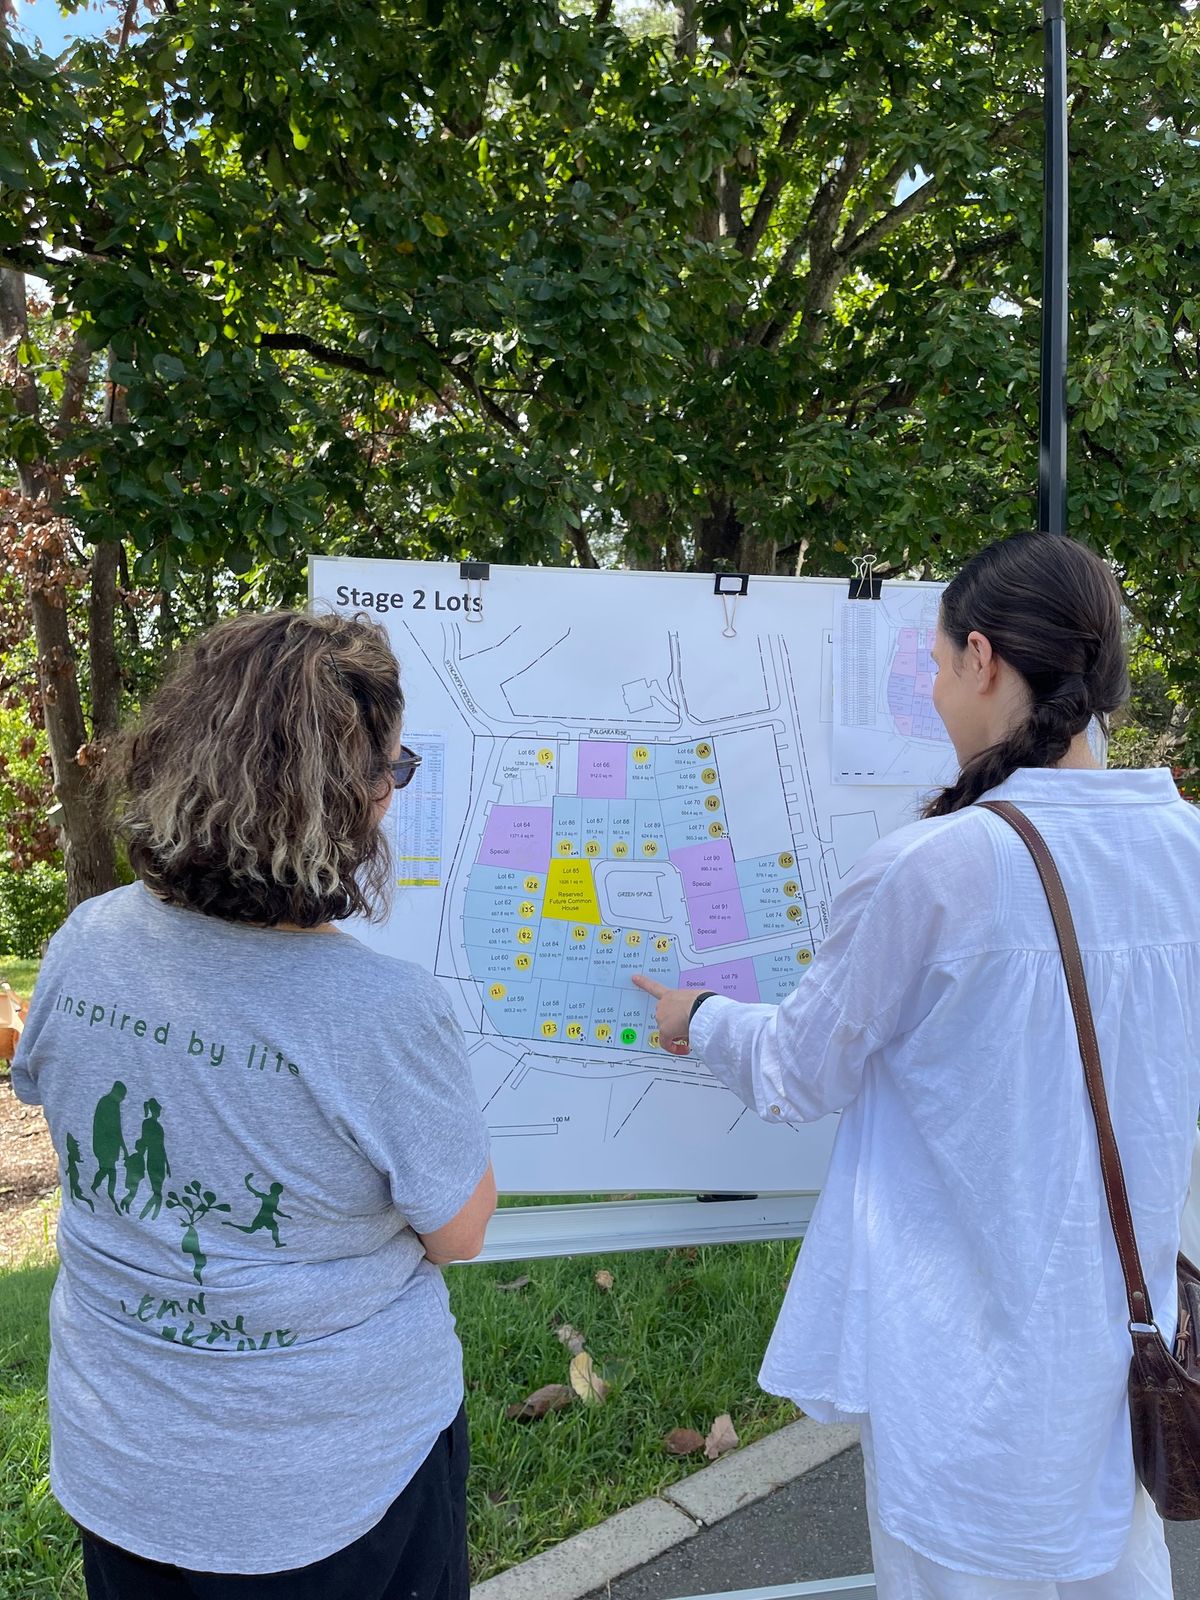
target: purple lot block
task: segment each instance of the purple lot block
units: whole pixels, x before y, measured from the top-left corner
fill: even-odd
[[[528,871],[545,872],[551,851],[552,813],[550,807],[495,805],[490,812],[477,860],[482,865]]]
[[[688,897],[688,915],[693,934],[693,942],[698,950],[745,941],[749,936],[743,905],[739,891],[704,898]]]
[[[731,844],[727,839],[723,839],[678,848],[670,852],[670,859],[683,878],[685,895],[690,899],[697,896],[704,897],[727,891],[736,895],[739,885]]]
[[[628,757],[627,747],[623,744],[594,741],[580,741],[578,748],[578,771],[577,794],[582,797],[602,797],[610,799],[624,799],[626,795],[626,765]]]
[[[752,960],[736,960],[727,963],[685,970],[679,974],[679,986],[686,989],[706,989],[739,1001],[757,1003],[761,998],[754,966]]]

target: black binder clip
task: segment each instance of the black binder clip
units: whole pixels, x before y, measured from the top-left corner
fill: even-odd
[[[714,594],[722,600],[725,627],[721,630],[724,638],[736,638],[736,629],[734,622],[739,599],[748,594],[749,574],[740,573],[714,574]]]
[[[463,620],[479,623],[483,621],[483,584],[490,579],[490,564],[486,562],[469,560],[460,562],[460,579],[468,585],[467,606]]]
[[[875,555],[871,553],[852,558],[855,576],[850,580],[848,594],[849,600],[870,600],[879,601],[883,580],[875,575]]]

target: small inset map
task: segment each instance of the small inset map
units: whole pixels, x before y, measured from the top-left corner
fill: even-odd
[[[936,629],[936,610],[929,610],[928,599],[900,591],[898,601],[886,589],[879,600],[843,601],[836,609],[834,637],[834,680],[833,783],[934,787],[952,780],[956,767],[952,745],[933,703],[933,683],[937,671],[930,655]]]

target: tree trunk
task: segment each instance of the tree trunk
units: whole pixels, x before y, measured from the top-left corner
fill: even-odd
[[[96,544],[91,561],[91,582],[89,598],[89,635],[88,639],[93,739],[101,743],[118,730],[120,717],[121,674],[115,639],[116,583],[118,567],[119,547],[114,540]]]
[[[55,793],[63,809],[62,827],[69,908],[116,886],[115,850],[103,797],[94,777],[69,626],[66,585],[62,582],[67,555],[58,541],[49,536],[24,573],[38,656],[39,689],[51,758]],[[20,465],[20,486],[34,520],[55,512],[61,491],[60,480],[47,461],[40,459]],[[4,268],[0,272],[0,331],[7,342],[24,337],[28,330],[25,276]],[[14,383],[15,401],[22,414],[37,416],[40,401],[33,374],[19,364]]]

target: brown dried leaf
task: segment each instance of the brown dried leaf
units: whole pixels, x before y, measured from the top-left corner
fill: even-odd
[[[600,1404],[606,1399],[609,1386],[595,1370],[591,1356],[584,1349],[572,1357],[569,1371],[571,1387],[586,1404]]]
[[[613,1289],[615,1280],[612,1272],[607,1269],[601,1269],[595,1273],[595,1282],[602,1291],[609,1292]]]
[[[509,1419],[518,1420],[538,1419],[553,1410],[564,1409],[572,1403],[573,1396],[570,1388],[562,1384],[548,1384],[529,1395],[522,1403],[511,1405],[507,1408],[506,1414]]]
[[[705,1445],[704,1437],[695,1430],[686,1428],[676,1428],[664,1438],[663,1447],[667,1453],[682,1457],[703,1449]]]
[[[570,1324],[565,1324],[558,1327],[554,1330],[558,1341],[565,1345],[572,1355],[577,1355],[584,1350],[585,1342],[584,1336]]]
[[[523,1290],[531,1281],[529,1274],[524,1274],[507,1283],[498,1283],[494,1286],[498,1292],[513,1292]]]
[[[736,1448],[740,1442],[729,1414],[722,1414],[716,1418],[705,1441],[705,1453],[707,1458],[714,1461],[724,1454]]]

